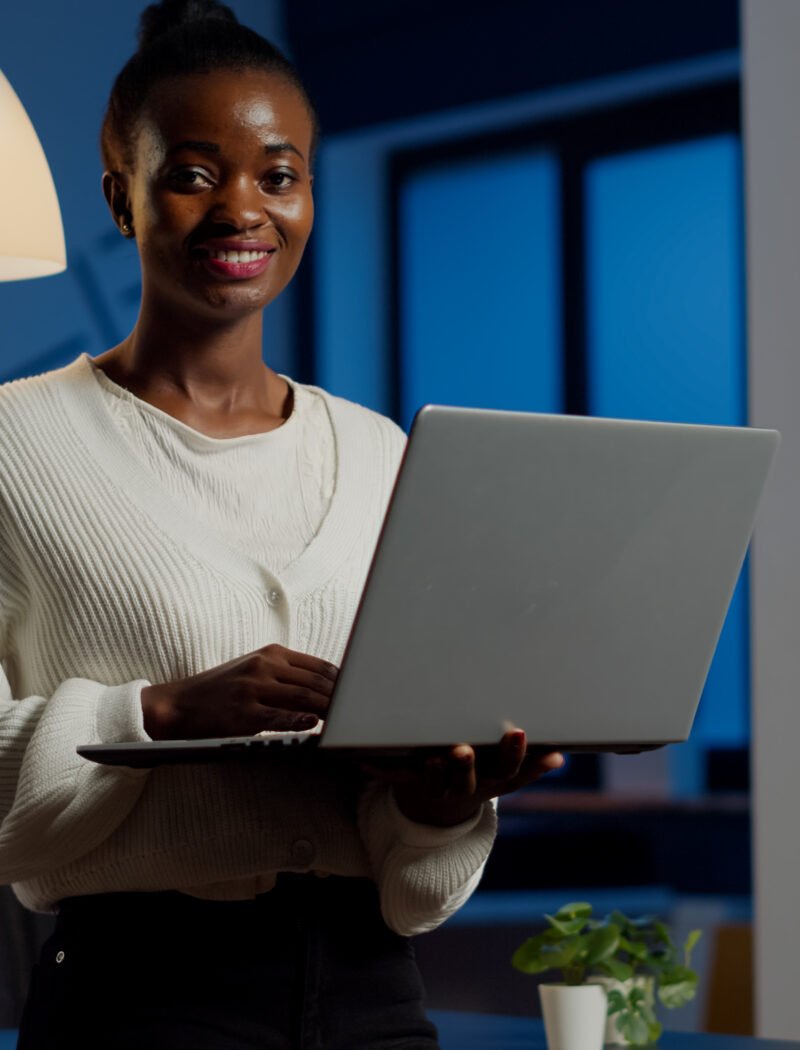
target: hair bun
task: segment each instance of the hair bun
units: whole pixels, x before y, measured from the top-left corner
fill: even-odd
[[[217,20],[229,23],[238,23],[238,19],[230,7],[212,0],[163,0],[149,6],[141,13],[138,40],[140,50],[146,47],[159,37],[175,28],[194,22]]]

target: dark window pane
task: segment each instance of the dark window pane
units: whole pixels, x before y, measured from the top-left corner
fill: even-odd
[[[720,136],[604,158],[588,166],[586,177],[588,399],[591,413],[603,416],[731,425],[746,422],[742,239],[739,139],[733,135]],[[691,761],[691,752],[705,745],[737,745],[748,738],[748,646],[747,589],[745,573],[735,595],[701,703],[690,748],[675,750],[681,788],[688,794],[700,788],[701,764]]]
[[[461,162],[417,174],[404,183],[399,198],[402,423],[407,426],[419,406],[426,402],[537,411],[558,411],[561,407],[560,270],[558,176],[556,161],[544,152],[533,152]]]

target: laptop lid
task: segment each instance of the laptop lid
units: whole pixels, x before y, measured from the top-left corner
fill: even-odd
[[[320,746],[373,748],[495,742],[509,725],[525,728],[530,744],[569,750],[637,750],[688,738],[705,679],[749,541],[759,499],[779,438],[775,431],[569,417],[427,406],[418,414],[348,646]]]

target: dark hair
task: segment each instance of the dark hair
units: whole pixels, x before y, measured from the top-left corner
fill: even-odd
[[[139,120],[151,90],[160,81],[176,76],[210,72],[216,70],[262,70],[283,79],[297,89],[307,106],[312,124],[312,158],[318,133],[317,116],[306,90],[293,66],[275,46],[254,31],[240,24],[230,7],[212,0],[163,0],[147,7],[140,16],[139,47],[120,72],[114,82],[102,126],[100,143],[103,162],[108,171],[132,166],[134,141]]]

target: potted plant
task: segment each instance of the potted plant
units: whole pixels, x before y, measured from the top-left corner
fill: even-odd
[[[550,1050],[573,1050],[559,1036],[567,1022],[560,1019],[560,1004],[568,997],[552,989],[602,988],[604,992],[603,1027],[596,1046],[606,1042],[641,1046],[656,1042],[663,1028],[655,1017],[656,1000],[669,1009],[680,1006],[695,997],[698,975],[690,969],[690,954],[700,935],[700,931],[692,931],[679,949],[675,944],[666,925],[656,918],[648,916],[632,919],[617,910],[602,919],[592,918],[592,905],[584,902],[566,904],[553,916],[545,916],[548,926],[543,932],[525,941],[514,954],[512,962],[517,969],[530,974],[542,974],[553,970],[562,972],[563,983],[559,985],[540,985],[540,995]],[[576,1050],[589,1050],[588,1036],[584,1035],[584,1044],[575,1044]],[[573,1015],[582,1008],[573,1001],[566,1009]]]

